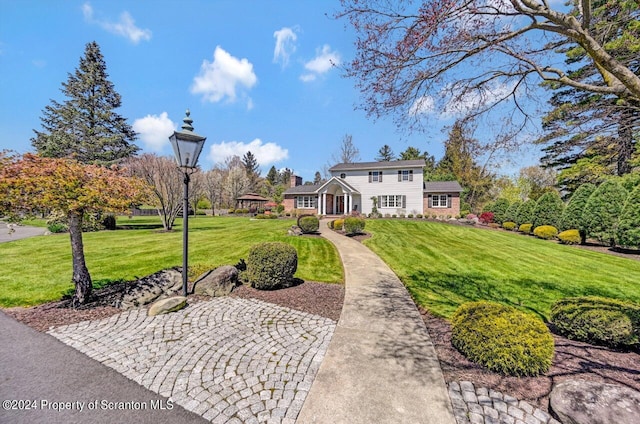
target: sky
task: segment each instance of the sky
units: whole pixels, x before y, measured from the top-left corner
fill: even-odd
[[[205,171],[233,155],[243,156],[249,150],[256,156],[264,177],[271,166],[281,169],[287,167],[308,181],[337,154],[345,134],[350,134],[362,161],[373,161],[382,145],[388,144],[397,155],[411,145],[440,159],[446,134],[440,129],[452,123],[451,115],[436,119],[429,134],[398,132],[391,116],[374,121],[356,107],[361,101],[353,80],[344,77],[344,67],[355,55],[355,34],[346,21],[333,18],[340,7],[339,0],[285,0],[269,1],[227,0],[140,0],[134,1],[0,0],[0,150],[8,149],[23,153],[33,150],[30,140],[41,125],[42,110],[54,100],[61,102],[66,99],[60,91],[69,74],[75,72],[87,43],[97,41],[105,60],[110,80],[122,98],[122,106],[116,111],[126,118],[138,134],[137,144],[143,152],[172,156],[168,137],[181,126],[186,109],[190,110],[195,132],[207,138],[199,163]],[[533,152],[525,158],[535,162],[538,156]]]

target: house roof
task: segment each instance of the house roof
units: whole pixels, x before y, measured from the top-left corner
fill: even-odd
[[[351,163],[342,163],[335,165],[328,170],[331,172],[350,170],[355,170],[372,169],[376,170],[380,169],[418,167],[424,167],[426,162],[422,159],[418,160],[408,160],[386,161],[365,162]]]
[[[330,185],[336,185],[334,184],[340,185],[343,189],[347,189],[349,192],[356,193],[360,193],[354,187],[342,179],[337,177],[333,177],[318,187],[318,192],[322,191],[322,189],[324,189]]]
[[[269,199],[263,197],[255,193],[247,193],[237,198],[236,200],[261,201],[267,202]]]
[[[318,184],[314,185],[310,185],[308,184],[306,185],[301,185],[293,187],[291,187],[284,191],[284,194],[314,194],[318,191],[317,190],[322,186]]]
[[[433,181],[429,182],[424,182],[424,192],[461,192],[464,190],[457,181]]]

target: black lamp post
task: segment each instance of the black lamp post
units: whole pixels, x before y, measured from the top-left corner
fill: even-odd
[[[188,265],[188,213],[189,209],[188,198],[190,175],[196,171],[197,162],[206,138],[199,135],[193,132],[192,120],[190,117],[190,111],[187,109],[181,131],[175,131],[169,138],[172,145],[178,166],[184,175],[183,227],[183,266],[182,270],[183,286],[183,295],[187,297]]]

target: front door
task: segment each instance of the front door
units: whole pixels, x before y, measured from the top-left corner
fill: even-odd
[[[338,214],[339,215],[344,214],[344,197],[342,196],[335,196],[336,206],[336,214]]]

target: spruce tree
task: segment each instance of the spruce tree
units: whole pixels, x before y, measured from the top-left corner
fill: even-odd
[[[588,236],[592,236],[601,242],[615,247],[615,239],[616,229],[622,208],[627,196],[627,192],[621,184],[613,180],[609,180],[604,182],[592,193],[587,202],[583,214],[583,218]]]
[[[519,225],[518,218],[518,210],[522,204],[522,201],[518,200],[515,200],[509,207],[506,212],[505,215],[505,222],[513,222]]]
[[[94,163],[109,164],[134,155],[140,149],[133,142],[137,135],[123,117],[114,111],[121,106],[121,96],[115,91],[113,83],[109,81],[104,59],[96,42],[86,44],[84,56],[80,59],[80,63],[74,74],[69,74],[66,82],[62,84],[62,92],[67,98],[62,104],[54,100],[44,110],[41,119],[43,131],[34,130],[36,137],[31,139],[32,145],[41,156],[59,158],[73,158],[84,163]]]
[[[560,224],[560,220],[564,208],[564,204],[558,193],[554,191],[555,192],[547,192],[540,197],[537,202],[533,214],[533,228],[543,225],[550,225],[558,228]]]
[[[272,186],[278,184],[278,172],[275,167],[276,166],[272,166],[268,172],[266,179]]]
[[[595,191],[596,187],[593,184],[587,183],[582,185],[575,191],[563,213],[561,218],[559,230],[563,231],[571,229],[577,229],[580,233],[582,245],[586,242],[586,227],[583,218],[583,212],[586,204],[591,194]]]
[[[508,200],[504,198],[500,198],[493,204],[492,211],[494,214],[494,222],[501,224],[505,221],[505,216],[510,204]]]
[[[523,203],[518,209],[516,217],[518,218],[516,222],[520,225],[525,224],[532,224],[533,220],[533,214],[536,204],[535,200],[529,199]]]
[[[395,155],[392,150],[390,146],[385,144],[385,145],[380,148],[378,152],[378,156],[376,158],[377,161],[390,161],[395,160]]]
[[[259,165],[256,157],[252,153],[251,151],[247,151],[247,153],[243,156],[242,160],[242,164],[244,168],[250,183],[250,190],[255,190],[258,180],[260,176],[259,169]]]
[[[619,245],[627,247],[640,248],[640,186],[637,186],[628,197],[621,213],[618,223],[616,234],[616,240]]]

